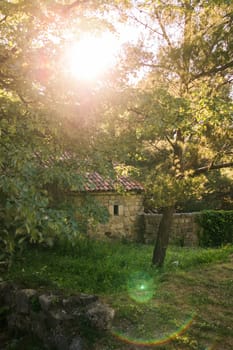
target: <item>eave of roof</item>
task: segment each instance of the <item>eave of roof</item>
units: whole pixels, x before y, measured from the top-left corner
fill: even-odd
[[[114,192],[119,188],[120,188],[125,191],[133,191],[140,192],[144,191],[142,184],[125,176],[121,176],[114,180],[110,178],[107,179],[102,177],[99,173],[95,172],[86,175],[86,180],[87,180],[84,185],[84,191],[87,192]]]

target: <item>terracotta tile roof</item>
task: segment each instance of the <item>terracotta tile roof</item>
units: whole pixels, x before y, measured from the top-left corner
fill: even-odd
[[[137,181],[136,181],[124,176],[120,176],[117,180],[110,179],[110,178],[106,179],[96,172],[86,175],[87,182],[84,185],[85,191],[92,192],[98,192],[115,191],[117,187],[121,187],[126,191],[144,191],[144,189],[142,185]]]

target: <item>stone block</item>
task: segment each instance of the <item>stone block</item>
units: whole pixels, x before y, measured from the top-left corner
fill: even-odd
[[[22,289],[24,290],[17,291],[15,297],[16,305],[16,309],[18,313],[27,314],[29,313],[30,307],[30,301],[32,298],[37,296],[37,292],[35,290],[31,289]]]
[[[98,298],[96,295],[80,294],[81,295],[73,296],[68,297],[70,298],[64,299],[63,298],[62,303],[65,308],[71,311],[78,306],[86,306],[98,300]]]
[[[39,295],[37,291],[30,289],[19,290],[15,286],[9,306],[9,313],[7,317],[8,329],[14,331],[19,331],[36,336],[48,349],[61,350],[87,350],[85,339],[81,339],[79,335],[82,326],[82,322],[89,322],[90,332],[97,331],[102,332],[108,330],[111,326],[112,320],[114,316],[114,310],[107,305],[98,300],[98,296],[83,294],[69,297],[54,295],[52,293]],[[9,287],[5,284],[0,286],[0,291],[4,300],[4,293],[7,293]],[[35,311],[35,306],[40,308]]]
[[[70,349],[69,344],[69,339],[63,334],[62,330],[57,330],[55,334],[55,331],[51,338],[51,346],[52,344],[54,349],[55,348],[57,350],[68,350]]]
[[[50,309],[53,304],[55,304],[55,303],[57,299],[54,295],[48,295],[44,294],[39,296],[39,302],[42,309],[42,310],[47,311]]]
[[[69,347],[69,350],[83,350],[83,342],[81,338],[77,336],[77,337],[74,338],[71,343]]]
[[[110,329],[112,322],[115,313],[114,310],[107,305],[101,303],[95,302],[97,303],[92,304],[88,310],[87,309],[86,316],[87,318],[92,327],[97,329],[98,330],[106,330]]]

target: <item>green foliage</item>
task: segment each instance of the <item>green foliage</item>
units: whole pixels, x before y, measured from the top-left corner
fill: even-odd
[[[218,247],[229,243],[233,243],[233,211],[203,211],[198,215],[197,220],[202,229],[200,233],[199,232],[199,237],[200,245],[204,247]]]
[[[187,271],[194,268],[199,267],[206,264],[215,264],[219,262],[223,262],[228,260],[229,256],[233,250],[233,246],[227,245],[220,249],[212,248],[205,249],[201,248],[191,249],[183,247],[182,248],[176,247],[177,248],[171,247],[168,251],[167,258],[165,262],[165,268],[168,270],[185,270]]]
[[[115,242],[109,242],[111,243],[90,240],[85,238],[76,239],[76,244],[63,242],[59,245],[49,250],[36,250],[35,261],[32,257],[32,252],[28,251],[24,258],[31,259],[35,262],[27,267],[21,277],[28,283],[35,284],[39,283],[43,284],[47,280],[46,284],[50,283],[53,287],[70,290],[74,290],[87,293],[96,293],[100,294],[105,293],[109,294],[122,291],[126,288],[127,280],[136,268],[148,271],[152,270],[148,265],[148,249],[135,244],[127,245]],[[16,273],[17,267],[12,267],[13,274]],[[139,255],[135,266],[135,254]]]
[[[138,17],[138,22],[143,22],[145,28],[149,28],[148,40],[144,39],[145,47],[141,42],[138,48],[142,50],[135,55],[138,59],[136,67],[141,66],[145,73],[144,77],[137,85],[133,86],[126,102],[124,97],[125,111],[116,119],[115,128],[115,134],[119,139],[119,159],[139,170],[140,176],[149,195],[149,206],[157,208],[175,206],[188,200],[201,200],[208,191],[216,192],[221,182],[222,171],[220,177],[210,189],[208,172],[233,166],[232,159],[232,115],[233,107],[231,89],[231,78],[233,50],[233,29],[232,5],[227,5],[225,1],[203,1],[169,0],[147,2],[140,4],[140,9],[143,15]],[[164,245],[160,247],[162,239],[166,234],[166,230],[160,226],[157,238],[158,248],[154,254],[153,263],[156,264],[159,253],[166,249]],[[127,57],[129,67],[132,60]],[[232,180],[228,177],[232,188]],[[120,151],[123,143],[123,152]]]
[[[155,344],[145,346],[149,349],[156,348],[170,350],[176,347],[188,350],[193,350],[195,341],[198,349],[204,349],[213,344],[213,335],[221,337],[221,347],[230,344],[226,349],[231,349],[232,338],[229,338],[232,322],[232,309],[233,283],[231,274],[233,246],[227,246],[217,249],[189,248],[170,248],[163,269],[159,270],[149,267],[148,262],[153,249],[150,245],[124,244],[117,242],[110,242],[96,241],[83,239],[77,241],[76,246],[62,244],[49,248],[28,247],[23,257],[18,260],[3,277],[18,282],[26,287],[36,287],[69,295],[79,294],[79,292],[99,294],[116,311],[112,331],[114,337],[108,333],[106,339],[94,338],[94,342],[101,342],[94,348],[129,350],[129,342],[123,342],[130,339],[138,347],[143,346],[149,340],[154,340]],[[154,284],[153,291],[150,299],[142,302],[143,292],[141,288],[139,297],[137,287],[139,281],[147,282],[148,275]],[[172,340],[162,346],[158,345],[160,340],[171,336]],[[28,347],[18,345],[24,349],[33,349],[33,345]],[[121,341],[117,339],[116,335],[121,335]],[[144,294],[149,297],[147,289]],[[177,338],[173,335],[178,331]]]
[[[96,122],[98,118],[98,102],[92,88],[79,84],[66,74],[66,68],[62,59],[62,52],[67,42],[67,33],[78,39],[86,23],[93,30],[101,24],[101,28],[106,26],[106,21],[94,21],[94,14],[89,13],[88,20],[83,20],[82,26],[77,25],[77,14],[80,10],[80,6],[72,6],[72,11],[65,5],[45,0],[39,2],[7,1],[2,0],[0,4],[0,29],[1,33],[0,46],[0,260],[12,257],[15,251],[22,251],[27,242],[50,245],[61,236],[69,240],[85,232],[88,220],[95,225],[97,221],[106,220],[106,214],[95,202],[85,201],[81,207],[77,208],[66,199],[66,194],[75,188],[78,192],[82,186],[84,173],[103,167],[104,157],[102,150],[94,150],[97,132]],[[77,211],[81,219],[77,222]],[[88,103],[92,108],[85,108]]]
[[[84,238],[76,239],[76,244],[66,243],[62,242],[50,248],[43,248],[34,247],[29,245],[25,251],[23,257],[19,258],[10,268],[5,277],[25,284],[31,287],[36,286],[46,286],[46,288],[64,289],[68,292],[74,292],[93,293],[109,295],[113,295],[116,293],[129,292],[128,288],[129,284],[139,276],[144,276],[144,283],[153,282],[156,289],[159,280],[165,278],[167,273],[177,271],[187,271],[208,264],[208,265],[227,260],[233,250],[231,246],[225,247],[221,249],[207,249],[198,248],[194,249],[170,248],[168,252],[164,268],[160,270],[151,267],[148,263],[152,253],[152,246],[131,243],[125,244],[118,242],[111,242],[97,241]]]
[[[203,178],[204,184],[201,188],[203,190],[199,194],[199,196],[189,196],[189,198],[186,202],[182,201],[177,205],[176,209],[181,212],[189,212],[207,210],[233,210],[233,192],[231,175],[233,170],[228,170],[229,175],[227,176],[222,172],[218,171],[210,172]]]
[[[126,103],[126,96],[121,100],[125,106],[125,110],[115,122],[115,135],[119,137],[119,154],[123,144],[122,160],[128,164],[133,165],[138,169],[152,199],[156,207],[167,206],[193,198],[199,200],[208,190],[209,178],[207,174],[211,169],[210,165],[227,163],[232,166],[231,148],[232,142],[232,112],[233,108],[230,84],[231,84],[230,71],[232,67],[232,5],[228,8],[225,1],[208,2],[194,2],[190,7],[187,1],[178,1],[171,0],[164,2],[144,3],[140,5],[143,13],[148,11],[149,15],[142,18],[142,22],[152,30],[146,46],[141,48],[139,62],[148,74],[131,89]],[[222,172],[217,180],[212,188],[216,190],[221,182]],[[154,47],[155,42],[159,45],[156,51]],[[129,62],[132,57],[126,57]]]
[[[34,312],[39,313],[40,309],[41,311],[41,306],[39,300],[40,299],[36,296],[32,296],[30,300],[30,302],[31,308]]]

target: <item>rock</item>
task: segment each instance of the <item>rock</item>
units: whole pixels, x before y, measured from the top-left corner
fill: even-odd
[[[99,298],[95,295],[80,294],[79,298],[80,300],[81,305],[82,305],[86,306],[87,305],[97,301],[98,299]]]
[[[18,330],[23,333],[30,333],[31,331],[31,321],[27,314],[23,314],[15,313],[11,313],[7,318],[7,323],[8,329],[12,332],[17,332]]]
[[[69,350],[69,342],[66,336],[60,333],[58,334],[54,334],[53,337],[52,341],[53,345],[53,349],[54,348],[57,350]]]
[[[41,306],[42,310],[47,311],[50,309],[51,305],[53,305],[55,303],[56,299],[57,298],[53,295],[48,295],[44,294],[39,296],[39,302]]]
[[[94,295],[80,294],[81,295],[73,296],[68,297],[70,298],[64,299],[63,299],[62,303],[65,308],[69,310],[72,310],[78,306],[85,306],[97,301],[98,299],[98,297]]]
[[[89,308],[86,313],[86,316],[91,326],[97,329],[98,330],[106,330],[110,329],[114,315],[114,310],[107,305],[97,302],[92,304],[91,304]]]
[[[83,350],[83,342],[81,338],[79,337],[75,337],[72,341],[70,345],[69,350]]]
[[[24,289],[16,292],[15,298],[16,302],[16,310],[18,313],[27,314],[29,313],[30,307],[30,301],[32,298],[37,296],[37,292],[35,290],[31,289]]]
[[[65,298],[61,295],[57,295],[50,293],[40,295],[35,289],[19,289],[11,284],[0,282],[0,300],[3,306],[7,308],[7,314],[5,318],[8,325],[8,329],[15,333],[18,331],[37,337],[48,349],[63,350],[84,350],[88,348],[84,336],[80,338],[80,332],[82,335],[82,327],[88,327],[88,334],[94,331],[102,332],[108,330],[111,326],[112,320],[114,316],[114,310],[108,306],[98,301],[98,296],[82,294]]]
[[[0,305],[6,304],[8,305],[12,305],[14,302],[14,295],[15,289],[13,284],[5,281],[2,281],[0,284]]]
[[[51,328],[57,327],[59,325],[65,324],[67,320],[68,321],[69,321],[73,319],[73,316],[67,313],[65,310],[57,309],[58,310],[53,310],[48,313],[47,316],[47,325]]]

